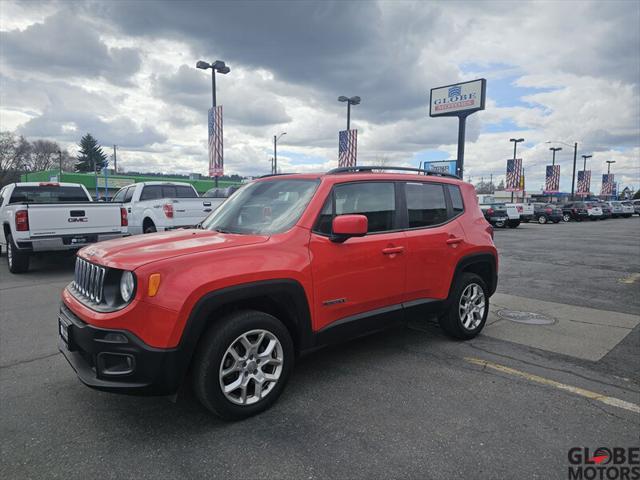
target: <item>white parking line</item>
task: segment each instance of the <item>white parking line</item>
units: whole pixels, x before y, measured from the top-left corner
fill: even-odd
[[[473,364],[498,371],[504,373],[523,378],[533,382],[554,387],[574,394],[612,406],[630,411],[636,413],[640,413],[640,406],[636,404],[577,387],[565,384],[549,379],[514,369],[485,360],[465,356],[465,360]]]

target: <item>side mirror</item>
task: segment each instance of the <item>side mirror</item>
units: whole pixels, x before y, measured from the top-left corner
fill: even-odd
[[[368,221],[367,217],[363,215],[352,214],[350,215],[339,215],[334,218],[332,224],[332,233],[331,240],[337,243],[341,243],[352,237],[360,237],[365,236],[368,230]]]

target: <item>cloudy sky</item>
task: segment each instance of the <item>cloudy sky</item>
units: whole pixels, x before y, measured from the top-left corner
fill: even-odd
[[[587,164],[593,171],[592,190],[597,190],[606,159],[618,162],[612,167],[622,184],[640,187],[640,2],[634,1],[481,2],[373,1],[156,2],[152,1],[16,2],[0,0],[0,129],[16,131],[28,137],[54,139],[73,150],[84,132],[90,132],[104,145],[119,144],[119,164],[131,170],[173,172],[207,172],[206,112],[211,100],[209,73],[195,68],[196,60],[225,60],[232,73],[218,77],[218,103],[224,105],[225,172],[255,175],[269,172],[273,134],[285,132],[278,155],[282,171],[320,171],[337,165],[337,131],[346,127],[345,105],[337,102],[338,95],[361,95],[362,104],[352,109],[352,127],[359,130],[359,163],[381,162],[417,166],[420,161],[456,158],[457,119],[428,117],[429,88],[482,77],[487,79],[487,109],[470,117],[467,128],[466,178],[504,177],[505,159],[512,156],[511,136],[526,138],[519,148],[527,172],[527,190],[541,189],[545,164],[550,163],[549,140],[579,143],[579,154],[594,154]],[[562,168],[562,189],[570,190],[572,148],[564,146],[557,158]]]

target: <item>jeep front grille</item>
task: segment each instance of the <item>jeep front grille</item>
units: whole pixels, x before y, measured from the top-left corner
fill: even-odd
[[[94,303],[98,304],[102,301],[105,276],[106,272],[106,268],[93,264],[79,257],[76,257],[75,271],[74,280],[72,284],[77,293]]]

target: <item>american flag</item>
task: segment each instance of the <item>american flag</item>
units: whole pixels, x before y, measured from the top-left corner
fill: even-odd
[[[357,154],[357,130],[354,129],[339,131],[339,156],[338,167],[349,167],[356,166]]]
[[[521,185],[522,159],[507,159],[506,182],[506,191],[517,191],[521,190]]]
[[[591,170],[578,171],[577,191],[576,193],[580,195],[585,196],[589,194],[590,188],[590,184]]]
[[[224,167],[223,152],[223,120],[222,105],[209,109],[208,117],[208,136],[209,174],[210,177],[215,177],[222,176]]]
[[[546,170],[545,189],[544,193],[555,193],[559,192],[560,172],[560,165],[547,165]]]
[[[613,195],[614,183],[614,174],[603,174],[602,177],[601,195]]]

